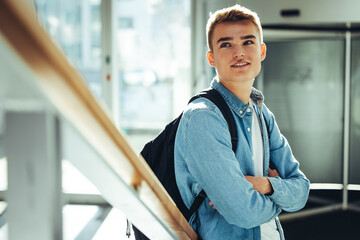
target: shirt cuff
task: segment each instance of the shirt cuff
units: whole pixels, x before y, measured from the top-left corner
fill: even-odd
[[[275,202],[279,199],[283,198],[282,197],[282,193],[281,180],[282,180],[281,178],[277,176],[278,177],[267,177],[271,184],[273,189],[273,194],[268,196],[271,198],[269,199],[271,199]]]

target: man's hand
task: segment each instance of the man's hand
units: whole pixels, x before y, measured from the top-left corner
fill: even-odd
[[[273,177],[280,176],[277,170],[275,169],[269,168],[268,172],[268,176],[271,177]]]
[[[269,180],[267,178],[263,177],[257,177],[249,176],[245,176],[246,180],[252,184],[253,185],[253,189],[261,194],[265,194],[270,195],[273,193],[273,190]]]
[[[267,195],[271,195],[273,193],[273,189],[271,184],[269,180],[265,177],[261,177],[245,176],[246,180],[253,184],[254,191],[255,190],[261,194]],[[273,169],[269,168],[269,177],[273,177],[280,176],[276,169]]]

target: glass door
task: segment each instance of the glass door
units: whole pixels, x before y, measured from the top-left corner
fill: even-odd
[[[360,184],[360,173],[359,175],[360,167],[360,112],[360,35],[353,35],[351,48],[352,50],[351,85],[350,125],[350,151],[349,174],[349,184]],[[357,189],[360,190],[360,187]]]
[[[301,168],[312,183],[332,183],[339,184],[343,182],[342,172],[343,158],[344,75],[345,45],[345,38],[338,34],[320,34],[309,32],[285,32],[265,31],[264,40],[267,45],[267,55],[262,65],[262,71],[256,84],[263,92],[265,96],[265,103],[275,115],[282,134],[287,138],[295,156],[301,164]]]

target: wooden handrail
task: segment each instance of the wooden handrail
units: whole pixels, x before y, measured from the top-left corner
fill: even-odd
[[[188,223],[142,157],[138,157],[129,144],[123,134],[119,131],[88,88],[86,84],[79,74],[71,65],[59,48],[55,45],[49,36],[37,20],[33,10],[21,0],[1,0],[0,5],[0,30],[2,35],[36,76],[36,83],[45,95],[66,120],[70,122],[102,157],[106,162],[128,186],[132,186],[138,193],[139,198],[173,235],[180,239],[197,239],[197,235]],[[136,219],[130,219],[136,224]],[[141,230],[143,226],[138,226]]]

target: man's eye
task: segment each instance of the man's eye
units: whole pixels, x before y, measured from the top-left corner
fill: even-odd
[[[252,40],[248,40],[244,42],[244,45],[250,45],[254,43]]]
[[[230,47],[232,45],[229,43],[223,43],[219,46],[222,48]]]

